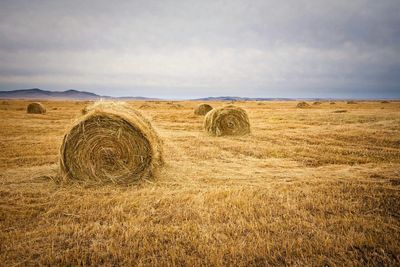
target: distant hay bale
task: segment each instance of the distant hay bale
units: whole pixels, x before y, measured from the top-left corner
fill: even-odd
[[[210,111],[213,109],[211,105],[207,104],[202,104],[198,106],[197,106],[195,110],[194,109],[194,114],[197,115],[205,115]]]
[[[144,104],[143,104],[138,108],[141,109],[151,109],[152,107],[152,106],[146,103]]]
[[[81,110],[81,114],[84,115],[88,113],[88,106],[86,106]]]
[[[333,111],[333,113],[345,113],[348,111],[346,110],[337,110]]]
[[[32,102],[34,103],[30,103],[27,107],[27,113],[32,114],[42,114],[46,113],[46,108],[41,103],[37,102]]]
[[[381,101],[381,103],[386,104],[391,103],[389,101],[385,100],[383,101]]]
[[[318,105],[323,104],[321,102],[317,101],[316,101],[312,103],[314,104],[312,105]]]
[[[331,105],[337,104],[334,102],[330,102],[330,106]]]
[[[357,104],[355,101],[351,100],[346,102],[348,104]]]
[[[244,135],[250,133],[250,124],[248,116],[246,111],[239,107],[231,105],[219,108],[215,108],[207,113],[204,122],[204,127],[206,131],[210,134],[215,136],[234,135]]]
[[[183,105],[178,103],[179,104],[173,104],[172,103],[171,108],[178,109],[184,108],[183,107]]]
[[[308,108],[311,106],[309,104],[303,101],[301,102],[300,102],[295,106],[298,108]]]
[[[162,142],[148,120],[125,104],[112,102],[98,102],[86,108],[87,113],[76,121],[65,134],[60,151],[60,167],[62,176],[64,180],[90,181],[96,183],[107,183],[128,184],[143,179],[151,178],[154,173],[163,163]]]

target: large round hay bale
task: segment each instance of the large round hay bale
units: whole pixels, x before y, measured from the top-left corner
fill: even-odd
[[[206,131],[212,135],[216,136],[233,135],[244,135],[250,133],[250,124],[248,116],[246,111],[239,107],[230,105],[223,107],[214,109],[207,113],[204,122],[204,127]]]
[[[87,113],[77,120],[65,134],[62,145],[60,149],[60,165],[62,176],[64,180],[73,180],[88,181],[98,183],[109,183],[127,184],[135,182],[141,179],[149,179],[154,173],[163,163],[162,146],[162,142],[149,121],[138,112],[130,108],[126,104],[111,102],[98,102],[86,108]]]
[[[307,102],[301,101],[303,102],[299,102],[296,106],[298,108],[309,108],[310,106]]]
[[[210,111],[213,109],[211,105],[207,104],[202,104],[198,106],[197,107],[194,112],[195,115],[205,115]]]
[[[35,103],[30,103],[27,107],[27,113],[32,114],[42,114],[46,113],[46,108],[42,104],[38,102],[33,102]]]

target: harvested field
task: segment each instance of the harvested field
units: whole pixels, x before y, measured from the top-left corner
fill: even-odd
[[[127,103],[149,119],[163,142],[165,164],[152,179],[129,185],[106,184],[102,185],[59,183],[59,151],[65,132],[81,114],[87,103],[70,101],[41,101],[47,108],[46,115],[26,114],[26,107],[32,101],[8,100],[0,103],[0,265],[137,265],[154,266],[177,265],[240,266],[285,265],[308,266],[399,266],[400,260],[400,102],[358,102],[351,105],[338,101],[334,106],[327,102],[304,109],[297,108],[295,102],[235,102],[235,105],[245,109],[251,122],[251,134],[237,137],[217,137],[208,135],[203,128],[204,117],[192,114],[199,102],[133,101]],[[209,102],[215,109],[226,104],[222,102]],[[344,113],[334,113],[338,110],[348,110]]]

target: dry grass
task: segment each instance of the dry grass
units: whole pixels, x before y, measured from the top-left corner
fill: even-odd
[[[169,103],[161,101],[142,112],[149,117],[164,141],[166,165],[152,182],[128,186],[109,185],[97,186],[81,184],[63,185],[57,184],[58,152],[66,128],[79,116],[84,103],[42,101],[48,109],[46,116],[25,114],[26,101],[8,101],[7,106],[0,103],[0,261],[3,266],[24,265],[174,265],[247,266],[251,265],[344,266],[398,266],[400,262],[400,103],[360,102],[352,106],[338,101],[334,107],[325,102],[311,109],[297,109],[293,102],[266,102],[265,106],[252,102],[234,103],[246,110],[252,123],[252,134],[241,137],[210,137],[202,130],[203,118],[193,115],[194,102]],[[130,102],[131,107],[140,107],[145,102]],[[347,109],[348,113],[332,113],[338,109]],[[171,104],[183,106],[178,109],[171,109]],[[211,104],[216,107],[223,105],[219,102]]]

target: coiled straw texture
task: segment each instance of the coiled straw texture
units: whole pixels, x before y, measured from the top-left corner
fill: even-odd
[[[195,109],[194,114],[197,115],[205,115],[210,111],[213,109],[211,105],[207,104],[202,104],[200,105]]]
[[[38,102],[32,102],[34,103],[30,103],[27,107],[27,113],[32,114],[42,114],[46,113],[46,109],[43,104],[42,104]]]
[[[204,127],[207,132],[212,135],[215,136],[233,135],[233,136],[249,134],[250,132],[250,122],[246,111],[239,107],[230,105],[223,107],[214,109],[207,113],[204,123]]]
[[[154,173],[163,163],[162,142],[150,122],[139,113],[123,103],[109,102],[98,102],[86,108],[87,113],[75,122],[65,135],[60,150],[60,162],[61,172],[64,180],[76,180],[100,183],[108,183],[127,184],[136,182],[142,179],[150,179]]]

